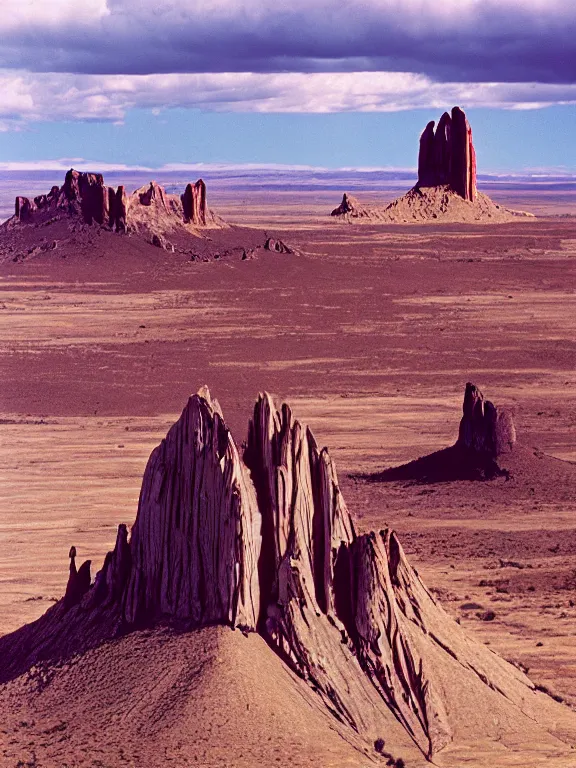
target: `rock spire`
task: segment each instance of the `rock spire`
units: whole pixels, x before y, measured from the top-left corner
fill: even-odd
[[[202,225],[206,225],[206,186],[203,180],[201,178],[194,184],[189,183],[186,187],[185,191],[181,198],[183,208],[184,220],[193,224]]]
[[[509,727],[514,732],[518,718],[532,729],[548,704],[524,674],[469,637],[439,606],[408,561],[396,534],[390,529],[358,535],[340,490],[335,466],[326,448],[320,449],[311,431],[296,420],[287,404],[278,410],[266,392],[257,398],[244,454],[241,458],[218,405],[205,388],[191,398],[161,444],[151,454],[144,475],[136,520],[129,536],[125,525],[120,525],[115,546],[91,585],[88,561],[76,572],[74,547],[71,551],[70,581],[65,597],[36,622],[0,639],[1,682],[43,661],[77,653],[140,627],[169,622],[184,630],[219,624],[263,635],[269,647],[311,687],[339,727],[371,747],[383,733],[416,746],[429,760],[459,735],[461,717],[476,738],[503,739]],[[471,416],[475,427],[465,435],[478,434],[479,397],[470,389],[464,417]]]
[[[159,235],[177,228],[194,230],[198,228],[219,226],[223,224],[206,206],[206,185],[202,179],[187,185],[184,194],[180,196],[168,194],[163,187],[153,181],[128,196],[123,185],[115,189],[106,185],[102,174],[80,172],[72,169],[67,172],[62,187],[54,186],[48,194],[37,196],[33,200],[20,196],[16,197],[14,220],[26,223],[31,223],[60,215],[73,215],[89,225],[95,224],[121,233],[143,231]]]
[[[460,424],[457,446],[476,455],[496,459],[501,455],[511,451],[516,441],[516,432],[512,417],[509,411],[496,407],[490,400],[485,400],[483,394],[474,384],[470,382],[466,384],[463,406],[463,414]]]
[[[428,122],[420,138],[418,164],[418,180],[415,186],[403,195],[386,205],[365,205],[345,193],[339,206],[331,211],[331,216],[348,223],[360,224],[479,223],[503,223],[525,218],[533,218],[532,214],[505,208],[477,189],[476,156],[472,138],[472,130],[462,109],[456,107],[442,115],[436,127],[434,121]]]
[[[445,112],[434,131],[435,121],[429,122],[421,135],[418,165],[418,187],[431,187],[447,185],[457,194],[464,199],[474,202],[476,198],[476,157],[472,137],[472,131],[465,114],[459,107],[453,107],[451,115]]]

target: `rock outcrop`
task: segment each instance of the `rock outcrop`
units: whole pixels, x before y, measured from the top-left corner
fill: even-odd
[[[485,400],[481,391],[473,383],[467,382],[465,389],[463,404],[463,415],[460,421],[457,440],[453,445],[417,459],[406,464],[388,469],[371,477],[375,480],[384,481],[448,482],[462,480],[490,480],[503,476],[508,477],[508,471],[501,461],[514,450],[516,443],[516,430],[511,412],[507,409],[495,406],[491,401]]]
[[[80,569],[77,569],[75,560],[76,556],[76,548],[72,546],[69,553],[70,561],[69,577],[63,603],[68,607],[75,605],[80,602],[85,593],[90,589],[91,583],[90,567],[91,561],[87,560],[81,565]]]
[[[516,432],[512,417],[509,411],[494,406],[492,402],[484,399],[482,392],[473,384],[469,382],[466,386],[463,405],[463,416],[460,423],[457,446],[478,456],[485,456],[495,460],[501,455],[512,450],[516,441]]]
[[[435,132],[434,121],[429,122],[421,136],[418,163],[418,187],[430,187],[448,185],[450,189],[464,199],[474,202],[477,193],[476,184],[476,157],[472,139],[472,131],[464,112],[458,107],[453,107],[451,115],[446,112],[442,115]]]
[[[364,206],[358,201],[345,194],[339,207],[332,211],[331,215],[352,223],[421,223],[434,221],[450,223],[480,223],[485,222],[504,223],[531,216],[525,212],[509,210],[495,203],[486,195],[477,190],[476,155],[472,138],[472,131],[463,110],[455,105],[450,114],[446,111],[440,119],[436,128],[434,120],[428,123],[420,137],[418,161],[418,180],[416,185],[404,195],[385,206]]]
[[[129,197],[122,185],[115,189],[106,185],[101,174],[79,172],[72,169],[67,172],[61,188],[54,186],[48,194],[36,197],[33,201],[21,196],[16,197],[14,221],[26,223],[43,222],[54,217],[73,216],[88,225],[97,225],[122,233],[139,232],[149,237],[155,234],[162,236],[168,231],[188,232],[194,234],[198,229],[220,227],[225,225],[206,205],[206,186],[203,180],[187,185],[184,194],[180,196],[167,194],[163,187],[154,182],[137,190]]]
[[[337,217],[341,216],[348,217],[351,219],[357,219],[369,217],[371,213],[370,209],[363,207],[357,198],[345,192],[339,206],[331,212],[331,216]]]
[[[267,393],[257,397],[243,459],[239,454],[217,403],[205,388],[189,400],[181,416],[149,458],[144,476],[137,515],[130,537],[124,524],[119,527],[116,544],[91,586],[84,564],[76,573],[74,548],[71,552],[70,582],[65,597],[34,623],[0,639],[1,683],[43,661],[77,653],[138,628],[173,622],[180,630],[220,625],[261,634],[270,648],[304,680],[334,718],[335,728],[372,747],[382,734],[396,743],[415,745],[429,759],[461,735],[461,720],[476,739],[500,741],[529,727],[551,741],[557,704],[538,691],[524,674],[469,637],[438,605],[407,560],[395,532],[388,530],[358,535],[339,488],[335,467],[326,448],[320,449],[310,430],[297,421],[286,404],[278,411]],[[478,434],[478,395],[471,391],[466,405],[472,404],[473,429],[465,434]]]
[[[264,246],[265,250],[277,253],[292,254],[293,252],[289,246],[288,246],[281,240],[270,237],[266,239]]]
[[[201,178],[194,184],[189,183],[186,187],[185,191],[181,198],[183,208],[184,220],[193,224],[202,225],[206,225],[206,186],[203,180]]]

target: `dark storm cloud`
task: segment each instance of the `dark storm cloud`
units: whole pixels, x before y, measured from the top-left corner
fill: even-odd
[[[48,11],[23,10],[14,0],[6,0],[14,4],[15,16],[4,13],[0,26],[0,67],[39,71],[96,74],[131,74],[225,72],[289,72],[388,71],[421,73],[441,82],[535,82],[567,84],[576,82],[576,6],[572,0],[489,0],[482,2],[475,0],[351,0],[347,2],[294,0],[286,10],[278,0],[197,2],[193,0],[89,0],[81,10],[70,0],[53,0]]]

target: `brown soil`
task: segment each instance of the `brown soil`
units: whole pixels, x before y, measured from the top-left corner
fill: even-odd
[[[355,198],[348,196],[347,203],[343,201],[340,207],[332,212],[332,216],[349,223],[362,224],[395,223],[400,224],[441,222],[446,223],[505,223],[524,218],[531,218],[533,214],[509,209],[495,202],[486,194],[477,191],[475,201],[465,200],[446,185],[433,187],[416,186],[400,197],[385,206],[371,206],[363,204]]]
[[[363,530],[391,524],[398,532],[413,566],[467,631],[528,671],[534,681],[576,706],[576,571],[574,478],[575,444],[575,229],[572,219],[526,220],[492,227],[468,225],[346,227],[313,216],[264,234],[265,212],[278,201],[270,195],[255,206],[250,229],[234,227],[193,243],[204,263],[111,234],[87,232],[66,247],[28,254],[37,233],[2,265],[0,324],[3,495],[0,531],[0,633],[38,617],[65,588],[68,547],[99,564],[114,541],[117,522],[133,522],[145,459],[180,411],[187,396],[206,382],[220,401],[234,433],[242,439],[255,392],[264,388],[291,401],[296,416],[310,423],[320,441],[330,446],[347,503]],[[216,717],[209,708],[241,707],[222,681],[199,720],[194,697],[187,713],[158,693],[161,737],[144,705],[134,719],[107,705],[101,722],[86,671],[86,691],[79,693],[66,670],[57,672],[57,685],[35,699],[31,682],[15,681],[0,700],[7,717],[0,731],[0,765],[14,766],[48,743],[41,765],[65,765],[65,729],[64,694],[77,698],[74,747],[93,749],[91,766],[99,759],[89,735],[116,716],[128,764],[155,765],[174,748],[172,763],[181,766],[187,749],[207,749],[189,758],[199,764],[243,764],[217,751],[246,738],[246,765],[275,760],[308,766],[316,745],[323,765],[363,764],[332,733],[320,712],[293,729],[289,746],[267,719],[288,707],[300,688],[250,718],[251,736],[234,709],[228,724],[199,739]],[[451,445],[457,436],[464,382],[476,382],[491,400],[514,410],[520,448],[511,461],[510,480],[427,482],[415,477],[385,482],[381,471]],[[113,652],[136,658],[134,670],[149,669],[143,685],[166,663],[156,644],[135,636]],[[497,765],[554,765],[547,753],[530,743],[503,747]],[[258,251],[253,259],[240,261],[242,249],[261,245],[270,233],[299,250],[298,256]],[[203,638],[168,638],[178,656]],[[247,680],[262,663],[252,638]],[[258,728],[273,736],[270,750],[261,748]],[[230,222],[241,210],[214,206]],[[105,658],[90,673],[103,680]],[[121,765],[110,754],[101,757],[102,765]],[[484,764],[472,748],[470,765]],[[265,674],[287,676],[283,667]],[[309,210],[320,210],[312,196]]]

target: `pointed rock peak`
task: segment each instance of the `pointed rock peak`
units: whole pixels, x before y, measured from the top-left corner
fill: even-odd
[[[357,535],[340,490],[334,462],[285,404],[278,410],[268,392],[260,393],[254,407],[243,462],[216,402],[205,387],[189,399],[178,420],[151,455],[144,474],[137,515],[130,538],[124,525],[119,526],[115,549],[109,553],[92,587],[86,564],[76,571],[74,547],[70,552],[70,583],[65,597],[36,622],[0,639],[1,680],[22,672],[39,660],[70,655],[144,625],[170,622],[180,628],[198,628],[216,624],[260,633],[270,648],[309,685],[334,719],[334,728],[371,746],[379,734],[430,759],[464,731],[482,740],[516,740],[528,728],[555,729],[555,704],[536,692],[527,677],[466,635],[434,600],[406,558],[395,532],[388,530]],[[463,418],[475,422],[491,412],[474,385],[468,385]]]
[[[198,627],[212,622],[255,628],[259,601],[256,563],[260,553],[260,518],[248,473],[240,461],[236,447],[221,414],[212,401],[195,394],[189,400],[181,416],[161,444],[152,454],[145,472],[137,516],[130,543],[132,570],[125,601],[125,618],[130,625],[153,618],[171,617]]]
[[[203,385],[197,392],[197,396],[203,399],[207,403],[214,413],[216,413],[223,419],[223,414],[219,403],[217,399],[212,399],[209,389],[207,385]]]
[[[470,382],[466,384],[463,406],[463,414],[460,424],[459,431],[458,446],[475,454],[488,456],[494,459],[512,450],[516,442],[516,431],[511,413],[504,409],[495,407],[492,402],[485,400],[483,394],[474,384]]]
[[[151,237],[155,236],[162,247],[167,247],[164,238],[165,233],[175,230],[190,234],[203,227],[221,227],[226,225],[206,206],[206,185],[202,179],[187,185],[184,196],[169,195],[164,188],[154,180],[128,196],[123,185],[116,190],[105,185],[102,174],[80,172],[71,168],[66,174],[62,188],[53,187],[48,194],[35,197],[33,201],[23,196],[16,197],[15,212],[12,222],[34,223],[41,216],[43,222],[62,215],[79,218],[89,225],[95,224],[117,232],[141,232]]]
[[[342,217],[346,220],[357,219],[364,219],[369,220],[373,215],[373,211],[369,208],[363,206],[357,198],[347,193],[344,193],[342,201],[338,207],[331,212],[331,216],[338,217]]]
[[[359,201],[354,196],[344,193],[340,205],[331,212],[331,216],[339,216],[351,213],[361,208]]]
[[[446,112],[442,115],[435,132],[433,121],[428,124],[421,137],[418,167],[418,186],[427,187],[439,186],[448,184],[451,190],[465,200],[474,201],[476,197],[476,158],[472,138],[472,132],[463,110],[455,105],[450,115]]]

